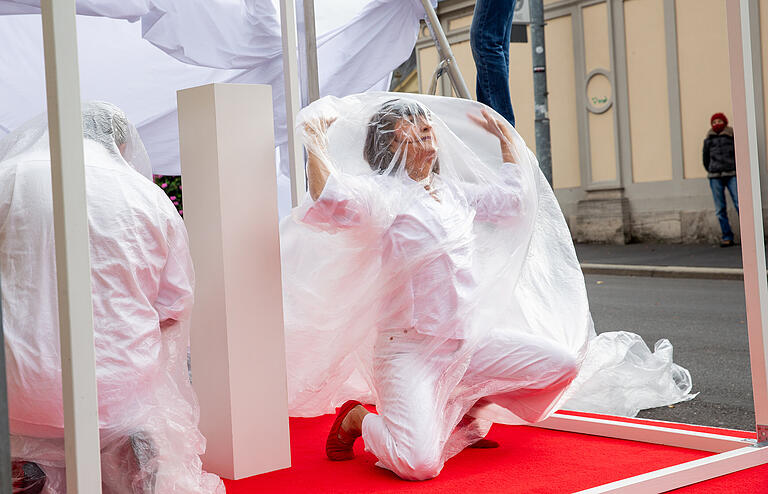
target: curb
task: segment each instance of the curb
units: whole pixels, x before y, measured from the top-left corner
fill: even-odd
[[[598,274],[618,276],[630,276],[672,278],[705,279],[726,280],[743,280],[743,268],[737,268],[689,267],[683,266],[659,266],[581,263],[581,269],[584,274]]]

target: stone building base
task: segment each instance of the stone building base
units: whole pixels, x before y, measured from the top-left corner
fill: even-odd
[[[719,223],[713,209],[696,211],[642,212],[632,213],[632,233],[633,241],[642,242],[700,243],[718,243],[721,238]],[[731,227],[735,234],[737,241],[740,237],[739,217],[734,209],[729,209],[728,214]]]
[[[567,217],[574,242],[621,244],[632,242],[683,243],[705,243],[716,244],[720,242],[721,234],[719,224],[713,209],[694,211],[670,211],[632,212],[627,199],[614,199],[584,200],[577,203],[576,214]],[[740,242],[740,232],[739,217],[734,209],[729,209],[728,214],[731,227],[734,232],[736,240]],[[768,210],[764,210],[764,232],[768,235]]]
[[[718,244],[721,239],[720,227],[710,198],[688,210],[647,210],[646,207],[656,205],[641,201],[636,202],[627,197],[623,188],[617,187],[591,190],[587,190],[583,199],[571,202],[561,196],[561,202],[574,242],[585,243],[625,244],[632,242],[690,243],[701,243]],[[729,200],[728,218],[737,241],[740,241],[739,217]],[[768,205],[764,204],[763,214],[764,234],[768,236]]]
[[[628,199],[623,196],[623,188],[615,189],[587,191],[587,198],[577,203],[575,218],[571,220],[573,238],[576,242],[587,243],[598,243],[625,244],[631,241],[631,224],[630,207]]]

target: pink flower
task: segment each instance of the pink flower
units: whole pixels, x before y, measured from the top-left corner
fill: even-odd
[[[161,189],[162,188],[164,189],[168,187],[168,184],[166,183],[162,183],[161,185]]]
[[[178,198],[175,195],[174,196],[170,196],[170,200],[174,201]]]
[[[183,215],[183,210],[179,210],[179,214],[182,215]]]
[[[177,205],[178,207],[179,203],[178,201],[174,201],[173,203],[176,207]]]

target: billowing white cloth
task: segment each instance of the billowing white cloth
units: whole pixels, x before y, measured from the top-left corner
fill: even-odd
[[[273,91],[276,145],[282,147],[287,141],[279,11],[274,0],[135,0],[115,2],[96,0],[78,0],[78,31],[82,94],[84,100],[95,99],[108,100],[120,106],[137,125],[157,174],[176,175],[180,174],[176,100],[176,90],[213,82],[254,83],[271,84]],[[391,71],[408,58],[416,41],[422,8],[418,0],[323,0],[317,2],[318,57],[321,94],[342,95],[365,91],[371,88],[386,89]],[[42,40],[39,15],[1,15],[39,12],[39,0],[0,0],[0,94],[4,95],[0,111],[0,137],[44,110],[45,94]]]
[[[188,323],[193,301],[193,272],[184,223],[163,191],[137,171],[149,164],[137,133],[117,107],[104,103],[90,103],[83,109],[86,188],[87,192],[99,414],[105,492],[128,492],[128,485],[155,484],[157,493],[223,493],[223,485],[216,476],[202,472],[199,456],[205,450],[205,441],[197,428],[199,412],[187,373]],[[3,327],[5,331],[9,409],[13,458],[38,463],[48,475],[47,492],[64,493],[63,416],[50,162],[45,117],[40,117],[0,141],[0,258]],[[126,161],[117,146],[123,142]]]
[[[307,149],[331,171],[321,193],[309,197],[281,224],[290,406],[292,415],[309,416],[330,412],[346,399],[358,398],[378,404],[380,417],[368,416],[363,423],[365,446],[376,454],[382,464],[405,478],[422,479],[437,475],[444,461],[486,433],[491,421],[518,424],[540,421],[563,404],[566,389],[583,362],[586,399],[597,389],[611,388],[611,400],[602,411],[620,414],[687,399],[691,384],[688,372],[671,363],[671,355],[653,355],[648,349],[620,374],[615,368],[631,354],[620,348],[623,333],[594,334],[583,278],[566,223],[534,156],[517,133],[496,114],[477,102],[425,96],[372,93],[341,98],[324,98],[301,111]],[[483,110],[496,117],[496,136],[467,117]],[[645,390],[644,398],[626,408],[636,390]],[[510,144],[505,163],[498,151],[505,141]],[[435,171],[425,178],[413,171],[428,166]],[[571,387],[574,400],[583,396]]]

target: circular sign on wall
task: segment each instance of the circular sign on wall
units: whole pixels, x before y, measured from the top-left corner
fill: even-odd
[[[589,111],[596,114],[600,114],[605,112],[611,107],[613,102],[612,97],[612,87],[609,72],[603,69],[595,69],[588,74],[586,85],[586,93],[587,107]]]

